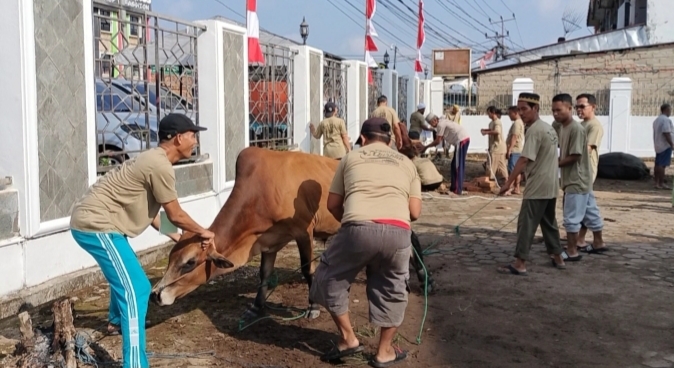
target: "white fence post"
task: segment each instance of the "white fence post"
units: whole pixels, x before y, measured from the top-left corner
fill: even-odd
[[[608,124],[604,126],[604,137],[600,151],[600,154],[606,152],[629,152],[631,147],[629,147],[629,139],[631,112],[632,90],[632,82],[630,78],[624,77],[616,77],[611,80],[610,87],[610,103]]]
[[[381,91],[380,95],[386,96],[388,100],[387,105],[396,110],[397,110],[395,102],[397,96],[394,96],[394,87],[392,83],[392,79],[395,72],[390,69],[381,69],[382,79]]]
[[[512,105],[517,105],[518,96],[522,93],[534,93],[534,81],[530,78],[517,78],[513,81],[512,88]]]
[[[293,63],[294,70],[293,71],[293,105],[294,114],[293,119],[294,141],[302,152],[311,152],[312,147],[310,133],[308,125],[311,119],[310,108],[310,71],[309,48],[306,46],[298,46],[292,48],[298,51]]]
[[[354,144],[359,137],[361,122],[365,120],[366,116],[361,116],[361,108],[360,104],[361,98],[360,94],[361,90],[361,83],[367,83],[367,80],[362,81],[360,77],[360,67],[365,66],[365,62],[354,60],[348,60],[344,62],[347,66],[347,110],[346,121],[348,134],[352,144]]]
[[[406,116],[407,122],[407,128],[409,129],[410,125],[410,121],[409,121],[411,114],[416,111],[419,99],[419,78],[415,75],[409,78],[407,86],[407,118]]]
[[[444,115],[444,83],[443,79],[439,77],[436,77],[426,83],[430,85],[430,107],[427,102],[427,109],[431,112],[438,116]]]

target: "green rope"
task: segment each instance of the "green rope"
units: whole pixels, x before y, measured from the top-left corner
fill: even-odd
[[[498,198],[498,194],[497,196],[493,196],[495,197],[489,201],[482,207],[472,214],[467,218],[454,227],[454,232],[456,236],[460,236],[460,226],[472,218],[485,208],[488,206]]]
[[[421,338],[427,315],[428,307],[428,272],[424,263],[422,259],[414,247],[412,248],[416,256],[419,260],[424,270],[425,275],[424,288],[424,296],[425,300],[424,305],[424,312],[420,326],[419,333],[416,340],[417,345],[421,345]]]

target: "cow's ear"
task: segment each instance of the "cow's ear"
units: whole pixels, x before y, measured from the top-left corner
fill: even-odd
[[[211,250],[208,255],[207,260],[211,261],[212,262],[216,265],[216,267],[224,269],[231,268],[234,266],[233,263],[228,260],[223,256],[216,251],[215,250]]]

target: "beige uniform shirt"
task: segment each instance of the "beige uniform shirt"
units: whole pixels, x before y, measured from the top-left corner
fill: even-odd
[[[592,168],[592,181],[594,182],[596,179],[598,168],[599,155],[598,152],[600,148],[603,137],[604,132],[603,127],[601,123],[598,119],[594,118],[592,120],[582,122],[582,126],[586,128],[587,140],[587,146],[596,146],[596,149],[592,149],[590,153],[590,160]]]
[[[589,192],[592,186],[592,175],[591,170],[590,155],[587,149],[587,140],[586,131],[579,122],[574,121],[565,127],[561,126],[560,157],[562,160],[571,155],[581,155],[581,159],[572,165],[566,166],[561,168],[561,186],[565,193],[576,194],[584,194]]]
[[[506,154],[507,151],[503,135],[502,122],[498,119],[497,119],[490,122],[488,130],[494,131],[498,133],[496,136],[492,134],[488,135],[490,153],[495,154]]]
[[[420,179],[415,166],[407,157],[381,143],[377,142],[359,148],[345,155],[340,162],[331,185],[330,192],[344,197],[344,214],[342,220],[342,224],[355,221],[390,220],[398,220],[410,224],[409,198],[421,198],[421,186]]]
[[[392,147],[396,147],[395,142],[396,139],[394,131],[394,127],[399,123],[399,119],[397,114],[395,110],[388,106],[384,105],[378,107],[372,112],[371,117],[383,118],[388,122],[391,127],[391,137]]]
[[[168,159],[165,151],[161,148],[154,148],[138,155],[136,159],[128,161],[99,179],[75,205],[71,216],[70,227],[76,230],[88,232],[115,233],[123,234],[133,238],[139,235],[149,226],[160,210],[161,205],[177,199],[177,193],[175,187],[175,173],[172,165]]]
[[[423,132],[423,127],[425,123],[425,119],[423,115],[418,110],[411,115],[410,120],[410,126],[409,131],[411,132],[413,131],[421,133]]]
[[[343,157],[346,153],[346,148],[343,141],[342,136],[343,135],[347,134],[346,125],[343,119],[333,116],[334,117],[327,118],[321,121],[315,131],[314,136],[317,140],[323,137],[323,156],[337,159]]]
[[[515,139],[515,143],[512,149],[511,153],[521,153],[522,151],[524,140],[524,125],[521,119],[516,119],[518,120],[514,121],[509,130],[508,136],[506,142],[508,148],[512,138]]]
[[[434,163],[428,158],[414,157],[412,161],[416,168],[419,175],[420,179],[422,185],[427,185],[436,184],[442,182],[444,178],[437,169]]]
[[[526,184],[523,196],[525,199],[547,199],[556,198],[559,190],[558,165],[558,137],[551,125],[539,119],[528,127],[526,134],[524,146],[521,155],[529,160],[525,170],[526,180]]]

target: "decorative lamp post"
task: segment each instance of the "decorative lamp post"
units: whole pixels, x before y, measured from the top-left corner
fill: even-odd
[[[429,71],[428,67],[426,66],[425,65],[424,70],[425,79],[427,79]]]
[[[305,17],[303,17],[303,20],[301,24],[300,25],[300,34],[303,40],[303,45],[306,45],[306,41],[308,37],[309,33],[309,26],[306,22]]]
[[[386,65],[386,69],[388,69],[389,63],[390,61],[390,57],[387,51],[386,51],[384,55],[384,64]]]

